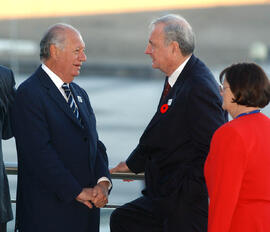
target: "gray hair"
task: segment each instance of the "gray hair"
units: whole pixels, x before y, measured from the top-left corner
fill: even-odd
[[[167,46],[170,42],[174,41],[178,42],[180,50],[184,56],[188,55],[192,53],[193,53],[195,46],[195,36],[193,32],[192,28],[188,22],[182,17],[178,15],[173,14],[169,14],[161,17],[153,21],[150,26],[152,27],[152,28],[158,24],[165,24],[164,29],[165,43]]]
[[[50,50],[50,46],[53,44],[57,47],[61,49],[63,49],[65,45],[66,33],[65,33],[67,29],[72,30],[76,32],[80,35],[79,31],[72,26],[68,24],[60,23],[58,23],[48,28],[47,32],[46,32],[40,42],[40,59],[44,61],[45,60],[49,59],[51,57]]]

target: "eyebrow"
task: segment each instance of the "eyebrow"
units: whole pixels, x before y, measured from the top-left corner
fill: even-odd
[[[74,49],[74,50],[78,50],[85,49],[85,46],[79,46],[75,48]]]

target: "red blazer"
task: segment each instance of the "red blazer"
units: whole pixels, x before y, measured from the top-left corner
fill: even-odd
[[[237,118],[225,124],[216,131],[212,139],[209,154],[205,164],[205,176],[210,199],[208,225],[208,232],[266,232],[270,231],[270,134],[270,119],[261,113],[256,113]]]

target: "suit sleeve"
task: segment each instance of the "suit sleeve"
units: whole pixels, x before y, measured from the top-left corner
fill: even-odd
[[[97,153],[95,167],[95,172],[96,178],[97,180],[103,177],[107,177],[111,182],[111,179],[108,167],[109,163],[108,161],[108,157],[106,152],[106,148],[104,144],[98,139],[97,140]],[[94,114],[89,98],[87,94],[84,89],[80,88],[83,93],[84,97],[86,100],[88,108],[88,110]]]
[[[46,118],[46,112],[43,106],[42,98],[37,94],[37,90],[21,87],[20,87],[17,92],[14,105],[12,112],[12,124],[18,152],[18,159],[21,170],[28,175],[40,182],[46,187],[46,191],[54,192],[58,198],[63,201],[68,202],[74,199],[82,190],[81,186],[68,170],[64,166],[58,155],[57,151],[54,148]]]
[[[100,140],[98,140],[97,145],[97,156],[96,160],[95,171],[97,179],[97,180],[103,177],[106,177],[111,181],[110,175],[108,167],[108,159],[105,146]]]
[[[146,156],[145,156],[142,148],[140,144],[139,144],[133,151],[130,155],[126,161],[127,166],[128,166],[131,171],[137,174],[137,173],[144,172],[145,170]]]
[[[232,220],[238,200],[247,161],[245,146],[242,139],[238,133],[231,128],[224,129],[224,127],[219,130],[215,134],[211,143],[210,152],[207,159],[205,167],[205,175],[210,199],[208,225],[208,232],[229,232],[230,230]]]
[[[12,137],[13,135],[11,127],[11,108],[13,104],[15,95],[15,82],[14,78],[13,73],[11,70],[7,70],[9,71],[6,76],[5,80],[6,80],[5,87],[7,87],[3,90],[5,95],[6,96],[4,96],[6,100],[5,101],[6,107],[5,105],[6,111],[3,119],[3,123],[2,138],[4,139],[8,139]]]

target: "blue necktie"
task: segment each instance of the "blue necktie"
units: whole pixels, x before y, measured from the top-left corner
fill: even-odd
[[[66,83],[65,82],[62,86],[63,90],[64,90],[66,95],[68,99],[68,102],[67,102],[75,116],[79,121],[81,121],[79,113],[79,111],[76,105],[73,97],[71,93],[71,91],[68,84]]]

